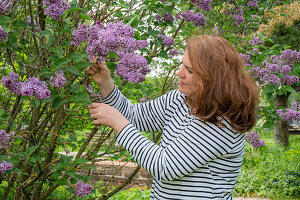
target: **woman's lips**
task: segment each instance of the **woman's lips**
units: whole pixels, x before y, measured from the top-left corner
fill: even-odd
[[[179,83],[179,85],[185,85],[185,82],[184,84],[181,80]]]

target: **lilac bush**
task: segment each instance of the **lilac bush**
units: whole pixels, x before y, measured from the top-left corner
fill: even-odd
[[[158,37],[159,38],[163,39],[162,40],[162,46],[166,47],[170,47],[174,45],[175,41],[174,39],[169,37],[165,35],[159,34]]]
[[[211,6],[208,4],[210,4],[212,0],[191,0],[192,3],[196,5],[196,6],[200,8],[204,11],[208,11],[211,10]]]
[[[12,8],[13,4],[12,5],[13,1],[14,0],[0,0],[0,15],[4,15],[10,12]]]
[[[172,49],[168,51],[169,56],[172,57],[179,55],[179,53],[177,49]]]

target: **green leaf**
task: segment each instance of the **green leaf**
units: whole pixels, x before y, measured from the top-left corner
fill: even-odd
[[[17,40],[17,38],[15,34],[11,32],[9,32],[8,35],[8,37],[11,43],[15,43]]]
[[[79,16],[79,19],[88,20],[93,20],[93,18],[92,18],[86,14],[85,13],[81,13]]]
[[[34,157],[30,157],[29,161],[32,163],[36,163],[37,161]]]
[[[70,86],[70,91],[74,93],[78,92],[80,88],[80,83],[78,82],[73,84]]]
[[[70,72],[75,75],[80,75],[80,71],[74,66],[66,66],[64,69]]]
[[[284,86],[282,90],[286,95],[288,93],[286,92],[294,93],[298,93],[296,91],[292,86],[288,85],[286,86]]]
[[[62,172],[60,171],[55,171],[51,176],[54,178],[58,178],[58,177],[62,176]]]
[[[46,29],[46,30],[41,31],[40,34],[42,36],[47,36],[52,34],[52,32],[51,31]]]
[[[68,13],[70,13],[78,11],[84,11],[84,9],[80,7],[71,7],[68,11]]]
[[[163,50],[162,49],[159,53],[159,56],[163,58],[168,59],[169,57],[167,53],[168,52],[166,52]]]
[[[136,15],[135,17],[131,19],[128,23],[131,27],[136,28],[138,24],[138,19]]]
[[[59,163],[52,168],[58,171],[61,170],[64,170],[67,166],[68,165],[61,163]]]
[[[74,101],[82,101],[86,102],[91,103],[89,97],[88,93],[86,92],[79,92],[81,93],[77,93],[72,96],[71,100]]]
[[[55,183],[59,185],[66,185],[68,181],[67,179],[63,178],[55,180]]]
[[[35,108],[36,108],[40,105],[40,101],[38,101],[34,99],[32,99],[31,102],[34,107]]]
[[[263,94],[269,94],[275,92],[273,91],[277,91],[275,90],[280,86],[276,85],[266,85],[263,89]]]
[[[76,184],[77,182],[77,178],[71,178],[70,181],[72,184]]]
[[[285,44],[282,45],[284,49],[288,49],[292,47],[292,46]]]
[[[37,146],[30,146],[32,147],[28,147],[25,152],[25,154],[29,156],[31,154],[39,147]]]
[[[11,23],[11,21],[10,17],[2,15],[0,15],[0,24],[7,24]]]
[[[274,43],[274,41],[272,39],[268,38],[264,38],[264,41],[272,43]]]
[[[19,160],[18,156],[14,156],[10,158],[10,160],[9,158],[7,162],[9,162],[13,164],[20,162],[19,161]]]
[[[70,163],[73,158],[73,156],[68,156],[61,154],[60,157],[60,162],[67,165]]]
[[[133,37],[137,40],[141,40],[141,35],[139,31],[135,31],[135,37]]]
[[[0,155],[0,162],[2,162],[2,161],[7,159],[9,156],[7,155]]]
[[[14,26],[16,27],[31,28],[31,26],[23,21],[19,20],[18,20],[14,22]]]
[[[40,71],[40,76],[45,76],[43,77],[49,78],[53,75],[49,68],[44,67],[44,69],[43,67]]]
[[[80,164],[84,164],[89,161],[89,160],[82,158],[76,158],[73,163],[75,165]]]
[[[106,66],[109,68],[112,73],[114,73],[116,67],[116,63],[114,62],[106,62]]]
[[[76,173],[77,172],[73,169],[70,170],[65,173],[67,174],[71,177],[75,178]]]
[[[114,15],[114,16],[118,17],[122,17],[123,15],[121,11],[119,10],[117,10]]]
[[[67,102],[67,100],[62,100],[64,99],[60,96],[57,96],[53,101],[52,106],[52,110],[54,110],[58,108],[63,105],[63,104]]]
[[[69,137],[70,140],[74,142],[77,142],[77,137],[74,136],[70,134]]]

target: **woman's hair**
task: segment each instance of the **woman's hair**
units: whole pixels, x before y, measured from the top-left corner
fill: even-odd
[[[229,44],[227,40],[217,36],[204,35],[200,35],[190,39],[188,42],[187,47],[188,54],[192,65],[196,87],[191,92],[186,99],[187,103],[191,106],[194,115],[205,121],[214,123],[220,127],[225,125],[221,122],[223,117],[229,119],[232,127],[237,131],[243,133],[249,131],[255,124],[257,116],[256,115],[256,107],[259,95],[258,88],[253,78],[245,71],[241,56],[237,53],[233,46]]]

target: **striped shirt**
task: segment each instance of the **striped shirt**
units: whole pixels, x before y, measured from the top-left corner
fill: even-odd
[[[244,134],[239,133],[233,130],[227,120],[223,119],[226,127],[221,128],[211,123],[205,122],[190,114],[190,110],[185,102],[185,95],[176,90],[169,92],[155,100],[137,104],[133,104],[115,87],[109,96],[104,99],[103,102],[117,108],[131,123],[124,127],[117,137],[117,143],[127,149],[134,160],[145,169],[153,176],[153,181],[151,195],[151,199],[166,200],[233,199],[232,192],[238,176],[243,159],[245,140]],[[152,142],[141,134],[139,131],[163,131],[160,144],[158,145]]]

